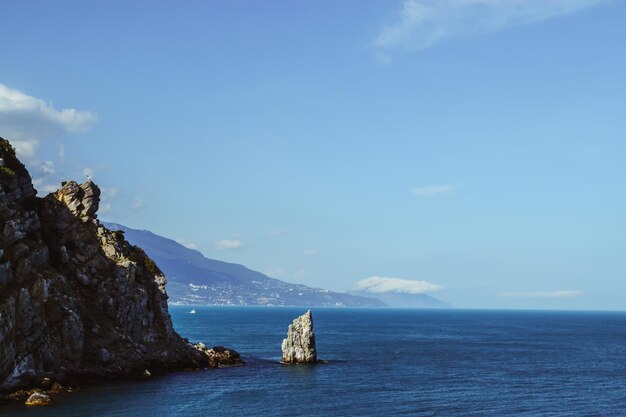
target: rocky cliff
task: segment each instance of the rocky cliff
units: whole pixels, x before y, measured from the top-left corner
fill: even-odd
[[[108,231],[97,219],[100,190],[91,180],[80,185],[72,181],[65,183],[60,190],[43,198],[37,197],[27,170],[17,158],[8,141],[0,138],[0,392],[35,386],[43,381],[73,382],[93,378],[114,378],[188,368],[201,368],[239,362],[238,356],[224,354],[224,350],[198,349],[177,334],[173,328],[167,306],[166,279],[154,262],[139,248],[129,244],[122,233]]]

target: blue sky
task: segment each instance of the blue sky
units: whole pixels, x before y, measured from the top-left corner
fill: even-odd
[[[343,291],[372,276],[424,281],[423,290],[458,307],[623,309],[626,286],[626,194],[623,183],[626,178],[626,2],[618,0],[430,0],[379,1],[165,2],[4,1],[0,7],[4,22],[0,29],[0,135],[14,141],[43,195],[64,179],[92,177],[105,190],[100,218],[159,233],[197,248],[209,257],[236,262],[287,281]]]

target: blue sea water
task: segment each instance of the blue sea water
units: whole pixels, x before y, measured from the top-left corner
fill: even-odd
[[[29,409],[23,406],[0,407],[0,415],[61,417],[112,416],[493,416],[626,416],[626,313],[582,312],[348,309],[313,309],[319,356],[331,363],[317,366],[286,366],[279,363],[281,342],[292,319],[305,311],[301,308],[238,308],[196,307],[197,315],[188,314],[189,307],[170,307],[177,331],[191,340],[234,347],[240,351],[249,364],[242,367],[171,374],[144,382],[118,383],[89,388],[57,398],[55,406]]]

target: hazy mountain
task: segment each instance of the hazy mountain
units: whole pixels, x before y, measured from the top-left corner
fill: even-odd
[[[181,304],[212,305],[271,305],[294,306],[301,305],[314,306],[384,307],[385,303],[375,298],[332,292],[327,290],[283,282],[247,268],[245,266],[206,258],[197,250],[190,249],[172,240],[147,231],[132,229],[116,223],[104,223],[110,230],[121,230],[129,242],[140,247],[153,259],[168,278],[167,290],[170,297],[170,303]]]
[[[452,308],[451,304],[438,299],[427,294],[413,294],[393,292],[381,293],[355,292],[351,290],[350,294],[369,297],[374,297],[384,302],[390,307],[405,308]]]

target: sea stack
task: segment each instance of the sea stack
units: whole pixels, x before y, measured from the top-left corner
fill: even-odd
[[[289,325],[287,338],[282,341],[282,363],[291,364],[300,364],[317,363],[317,356],[314,329],[313,326],[313,319],[310,309],[305,314],[295,319],[291,325]]]

